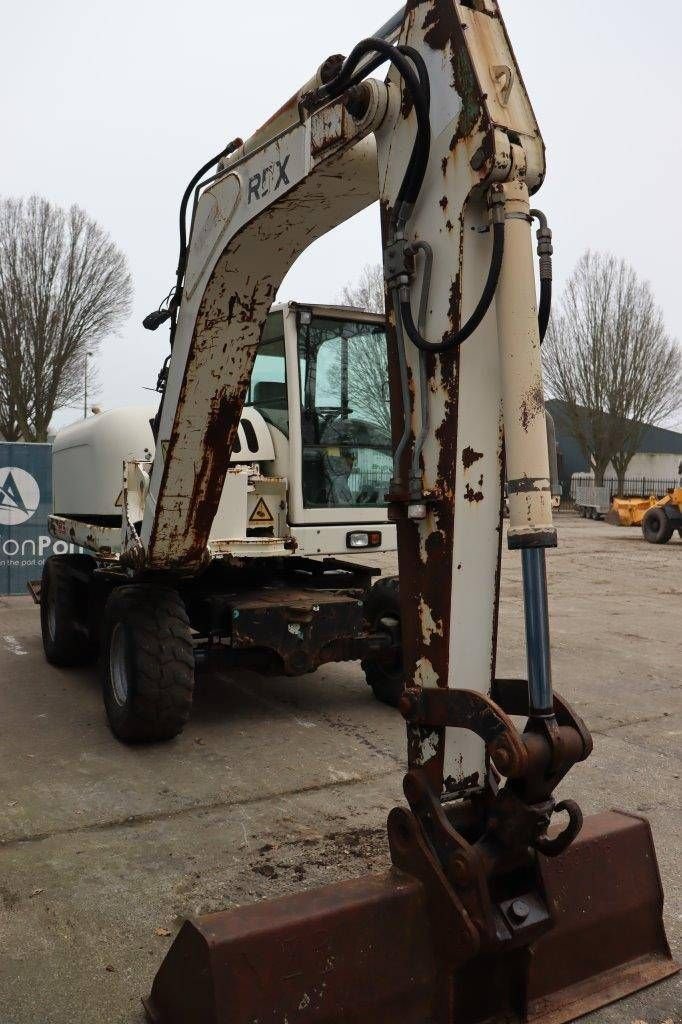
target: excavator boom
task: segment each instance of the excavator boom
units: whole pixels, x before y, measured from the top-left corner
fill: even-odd
[[[674,972],[661,921],[661,893],[648,824],[622,813],[584,819],[575,801],[555,798],[555,789],[592,750],[590,731],[552,686],[545,552],[555,545],[540,346],[549,311],[552,237],[543,214],[530,205],[545,176],[544,144],[496,0],[413,0],[380,35],[361,41],[346,59],[333,56],[265,126],[226,155],[198,195],[186,261],[180,268],[170,365],[157,430],[158,442],[140,534],[130,533],[137,565],[149,572],[200,573],[207,562],[208,541],[265,318],[286,271],[314,240],[376,200],[380,201],[386,285],[394,460],[389,513],[397,525],[405,692],[400,706],[407,728],[406,806],[394,809],[387,824],[392,866],[390,873],[187,923],[174,942],[146,1004],[150,1018],[162,1024],[261,1024],[266,1021],[464,1023],[511,1019],[559,1024]],[[522,559],[529,678],[499,680],[496,663],[504,474],[510,511],[507,543]],[[536,297],[532,221],[538,221],[541,295]],[[387,80],[368,77],[388,61]]]

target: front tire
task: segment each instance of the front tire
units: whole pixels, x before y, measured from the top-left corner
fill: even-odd
[[[150,743],[170,740],[181,733],[190,716],[194,689],[194,656],[190,624],[182,599],[176,591],[155,586],[131,585],[117,588],[110,596],[105,609],[101,658],[101,669],[104,703],[111,730],[117,738],[126,743]]]
[[[665,544],[671,539],[673,531],[673,526],[662,508],[653,508],[647,512],[642,522],[642,531],[646,541],[653,544]]]
[[[365,600],[365,616],[371,627],[376,632],[387,631],[394,637],[400,635],[399,581],[397,577],[386,577],[380,579],[370,590]],[[397,707],[405,687],[403,662],[402,655],[398,654],[392,661],[387,662],[379,659],[369,658],[363,659],[362,665],[367,683],[372,689],[376,699],[390,706]]]
[[[94,649],[88,632],[89,579],[95,566],[94,560],[88,555],[67,554],[51,556],[43,565],[40,596],[40,613],[42,640],[47,662],[58,667],[71,667],[86,664],[94,659]]]

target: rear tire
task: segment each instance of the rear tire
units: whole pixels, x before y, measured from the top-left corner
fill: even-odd
[[[653,544],[665,544],[671,539],[673,531],[673,526],[662,508],[653,508],[647,512],[642,522],[642,531],[646,541]]]
[[[365,600],[364,614],[372,629],[378,632],[384,630],[394,635],[400,631],[399,581],[397,577],[386,577],[380,579],[370,590]],[[390,706],[397,707],[405,688],[403,661],[400,653],[391,663],[372,658],[363,659],[362,665],[367,683],[372,689],[376,699]]]
[[[177,591],[142,584],[120,587],[111,593],[105,609],[101,657],[101,669],[104,703],[111,730],[117,738],[126,743],[150,743],[170,740],[181,733],[190,716],[193,698],[195,662],[190,624],[183,601]]]
[[[47,559],[43,566],[40,597],[40,614],[42,639],[46,659],[50,664],[60,667],[73,667],[94,661],[95,651],[89,636],[88,626],[89,588],[88,580],[96,564],[90,556],[76,554],[54,555]]]

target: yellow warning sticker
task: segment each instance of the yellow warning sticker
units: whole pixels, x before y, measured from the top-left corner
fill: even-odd
[[[274,523],[274,518],[271,513],[263,498],[260,498],[249,520],[252,523]]]

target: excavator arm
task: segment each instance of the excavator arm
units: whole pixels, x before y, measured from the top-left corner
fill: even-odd
[[[500,514],[506,455],[512,539],[542,556],[541,545],[554,544],[528,193],[540,187],[544,174],[544,145],[496,4],[447,3],[409,5],[398,25],[358,46],[345,63],[332,56],[271,121],[224,159],[196,203],[156,447],[140,538],[131,535],[130,555],[144,568],[199,573],[208,560],[208,542],[265,319],[283,277],[308,244],[368,205],[380,199],[389,307],[390,384],[395,453],[390,509],[398,527],[406,669],[413,686],[445,687],[460,679],[477,692],[489,694],[494,681],[500,544]],[[479,739],[460,736],[449,753],[444,734],[415,737],[414,758],[425,758],[435,744],[441,773],[453,793],[484,781],[485,748]],[[366,77],[368,71],[391,60],[386,82]],[[457,339],[468,323],[472,340]]]
[[[662,933],[647,825],[618,815],[584,821],[576,803],[553,795],[573,765],[589,756],[593,742],[583,722],[552,689],[544,551],[555,546],[540,349],[547,317],[549,234],[543,215],[529,206],[545,175],[544,145],[495,0],[412,0],[385,32],[361,42],[345,60],[332,57],[273,119],[223,161],[196,205],[158,434],[157,452],[136,551],[145,570],[201,571],[263,324],[280,282],[298,255],[314,240],[374,201],[380,200],[386,284],[394,464],[389,515],[397,523],[408,758],[405,792],[410,807],[393,810],[387,828],[394,870],[388,875],[186,924],[156,979],[147,1011],[156,1022],[404,1022],[417,1024],[519,1019],[558,1024],[674,971]],[[507,543],[522,559],[529,679],[497,679],[496,649],[505,472],[510,514]],[[622,916],[601,901],[630,870],[639,871],[637,910],[650,954],[642,973],[632,969],[637,950],[623,948]],[[570,947],[582,943],[588,910],[599,935],[590,965]],[[543,291],[538,303],[533,257],[532,220],[538,217]],[[387,61],[391,67],[385,82],[368,77]],[[551,824],[555,811],[568,814],[563,831]]]

